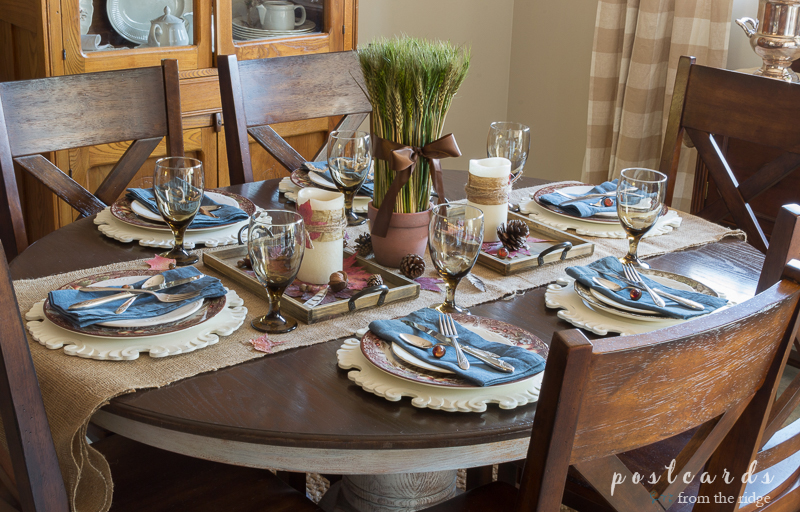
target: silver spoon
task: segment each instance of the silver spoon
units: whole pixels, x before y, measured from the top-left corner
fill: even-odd
[[[145,281],[142,285],[143,288],[147,287],[160,285],[164,282],[164,278],[163,274],[156,274]],[[127,300],[115,310],[115,314],[120,314],[125,312],[130,306],[140,295],[137,294]]]
[[[700,311],[704,310],[705,306],[697,302],[675,295],[671,294],[660,289],[654,289],[656,292],[663,296],[671,299],[683,306],[692,309]],[[626,289],[637,289],[641,291],[642,287],[628,285],[624,287],[607,279],[597,277],[593,277],[593,282],[614,292],[620,291]]]

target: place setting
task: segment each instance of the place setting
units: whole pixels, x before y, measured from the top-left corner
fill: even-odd
[[[536,401],[548,348],[543,341],[527,331],[502,321],[470,315],[469,309],[456,305],[455,294],[458,284],[474,268],[482,243],[484,226],[482,212],[469,205],[449,203],[434,208],[430,226],[428,245],[434,267],[446,286],[444,302],[418,310],[402,318],[372,321],[360,334],[360,339],[347,339],[337,354],[339,368],[350,370],[348,377],[367,391],[392,401],[400,400],[404,396],[412,396],[412,405],[448,411],[479,412],[485,411],[488,403],[498,403],[501,408],[510,409]]]
[[[519,204],[520,212],[539,222],[561,230],[573,230],[579,235],[603,238],[626,238],[626,232],[621,228],[616,208],[616,198],[619,180],[615,179],[595,186],[576,182],[562,182],[540,188],[532,194],[532,200]],[[678,213],[664,205],[662,213],[644,236],[647,237],[668,234],[679,227],[682,220]]]
[[[580,205],[581,209],[598,208],[600,213],[610,213],[609,200],[612,192],[619,225],[628,237],[630,251],[622,258],[608,256],[585,266],[574,266],[566,269],[566,275],[547,287],[546,307],[560,309],[558,316],[574,325],[603,336],[613,331],[625,335],[642,333],[678,324],[697,317],[711,313],[729,305],[729,301],[709,286],[688,277],[652,268],[638,257],[638,245],[640,240],[665,213],[666,176],[654,170],[634,168],[623,170],[619,182],[598,187],[596,194],[600,194],[593,204],[602,206]]]
[[[203,163],[196,159],[179,157],[160,158],[156,164],[156,177],[172,169],[193,168],[197,170],[192,186],[201,192],[197,213],[188,224],[184,225],[186,214],[180,210],[172,211],[160,208],[153,186],[153,180],[146,178],[141,180],[145,188],[127,188],[126,195],[96,215],[94,222],[101,233],[109,237],[125,243],[136,241],[143,246],[162,248],[172,248],[176,246],[175,229],[183,229],[182,245],[189,249],[201,244],[210,247],[229,245],[237,243],[237,233],[257,210],[255,204],[247,198],[225,191],[204,190]],[[176,193],[183,194],[184,190],[176,189]],[[182,194],[180,199],[190,199]]]

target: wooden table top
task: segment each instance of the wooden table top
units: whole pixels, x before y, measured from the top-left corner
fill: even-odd
[[[341,341],[335,341],[289,350],[204,375],[199,375],[159,389],[140,391],[114,399],[104,410],[123,418],[179,432],[220,439],[266,445],[355,450],[379,450],[467,446],[529,437],[536,404],[506,411],[492,404],[485,413],[457,413],[414,408],[406,398],[394,403],[367,392],[347,378],[347,372],[337,367],[335,353]],[[89,267],[152,256],[155,249],[114,241],[101,234],[88,218],[68,225],[33,244],[10,264],[13,279],[32,278]],[[734,301],[743,301],[754,294],[764,255],[741,241],[728,240],[651,259],[657,268],[677,272],[708,283]],[[544,306],[544,286],[508,301],[501,300],[470,308],[474,314],[499,319],[525,328],[549,343],[555,330],[573,328]],[[278,194],[276,179],[226,189],[246,196],[264,208],[282,207],[285,202]],[[463,197],[463,173],[447,171],[445,185],[449,198]],[[543,181],[526,178],[517,187],[539,184]]]

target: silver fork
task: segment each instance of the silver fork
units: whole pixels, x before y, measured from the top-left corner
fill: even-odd
[[[125,293],[140,294],[149,294],[155,296],[158,301],[168,303],[179,302],[199,296],[201,291],[197,291],[174,294],[160,293],[147,290],[135,289],[125,289]],[[120,292],[121,288],[105,287],[83,287],[78,289],[79,291],[88,292],[97,292],[101,291],[116,292]],[[75,304],[67,309],[81,309],[81,304]],[[77,308],[73,306],[79,306]]]
[[[642,286],[648,293],[658,307],[665,307],[665,303],[663,299],[645,283],[638,271],[632,264],[624,263],[622,265],[624,273],[628,279]]]
[[[439,329],[443,336],[447,337],[451,342],[455,350],[459,367],[463,370],[468,370],[470,365],[464,354],[460,345],[457,339],[458,335],[454,322],[450,316],[451,315],[439,314]]]

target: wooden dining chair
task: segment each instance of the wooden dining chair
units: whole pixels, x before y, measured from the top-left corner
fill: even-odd
[[[114,435],[92,444],[90,448],[100,451],[109,462],[115,486],[111,511],[149,512],[185,510],[196,512],[264,512],[300,512],[321,510],[303,495],[294,490],[268,471],[227,465],[191,458],[151,447]],[[0,350],[0,412],[8,449],[0,448],[0,511],[19,510],[25,512],[68,512],[70,508],[24,327],[5,258],[0,255]]]
[[[667,203],[671,204],[675,188],[679,157],[685,138],[697,149],[698,155],[716,189],[719,199],[704,198],[706,205],[697,211],[697,215],[713,222],[719,222],[730,215],[735,225],[747,233],[749,243],[766,254],[768,242],[761,224],[750,203],[755,199],[794,173],[800,166],[800,135],[796,129],[797,120],[800,116],[800,85],[732,71],[707,67],[694,64],[694,58],[683,56],[679,63],[659,167],[668,177]],[[740,183],[725,154],[725,149],[729,139],[770,149],[770,161]],[[695,197],[709,194],[709,180],[699,174],[695,180]],[[790,201],[800,201],[800,193],[796,187]]]
[[[311,158],[305,158],[272,128],[272,124],[336,116],[343,116],[333,129],[356,130],[372,110],[365,92],[362,73],[357,55],[354,51],[238,61],[235,55],[217,57],[230,179],[232,185],[254,181],[248,135],[256,141],[290,173],[299,168],[307,161],[316,161],[326,156],[326,143]]]
[[[184,156],[181,116],[178,65],[176,60],[164,60],[160,67],[133,69],[0,83],[0,169],[2,176],[0,195],[0,235],[9,260],[27,247],[28,241],[15,169],[15,164],[38,180],[83,216],[96,214],[117,199],[162,139],[166,136],[169,156]],[[44,157],[42,153],[123,141],[134,141],[95,192],[91,193]]]
[[[800,261],[793,260],[785,267],[782,281],[747,302],[702,318],[646,334],[589,341],[578,329],[555,333],[548,358],[520,489],[500,481],[480,487],[432,508],[428,512],[480,510],[556,512],[560,508],[569,466],[573,466],[613,508],[620,511],[661,512],[670,507],[687,486],[682,477],[687,471],[696,477],[704,470],[717,479],[700,487],[700,496],[710,496],[711,506],[700,505],[695,510],[737,510],[738,504],[715,504],[713,497],[720,492],[725,496],[739,497],[744,486],[738,478],[728,483],[721,477],[724,470],[741,478],[758,450],[764,419],[777,392],[778,380],[796,332],[800,301]],[[680,477],[669,481],[666,468],[660,467],[658,483],[649,489],[634,479],[632,472],[616,455],[670,438],[695,428],[687,447],[677,455],[672,475]],[[612,485],[614,473],[625,482]]]

